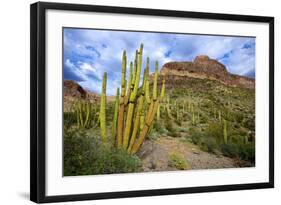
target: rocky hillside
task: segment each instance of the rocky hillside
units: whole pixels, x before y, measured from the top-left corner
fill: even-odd
[[[64,110],[66,111],[70,109],[72,104],[77,100],[82,100],[89,101],[92,103],[96,103],[98,102],[100,97],[96,94],[92,92],[85,90],[84,88],[74,81],[70,80],[64,80]]]
[[[255,87],[255,80],[247,77],[236,75],[229,73],[224,65],[219,62],[204,55],[196,57],[193,62],[171,62],[164,64],[161,70],[159,75],[160,79],[165,78],[167,87],[186,87],[190,78],[205,79],[215,80],[227,85],[234,87],[241,87],[245,88],[254,89]]]
[[[84,89],[84,88],[74,81],[70,80],[65,80],[64,83],[64,96],[65,98],[76,99],[82,99],[87,100],[93,103],[97,102],[99,100],[99,96],[98,95],[94,93]]]

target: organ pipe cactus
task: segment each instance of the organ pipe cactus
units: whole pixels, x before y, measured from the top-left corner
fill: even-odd
[[[192,124],[195,125],[195,116],[193,103],[191,107],[192,119]]]
[[[157,111],[157,121],[161,120],[160,119],[160,113],[161,105],[159,105]]]
[[[101,137],[103,142],[106,143],[107,143],[106,125],[106,89],[107,77],[107,73],[105,72],[103,76],[102,90],[100,106],[100,123]]]
[[[132,148],[131,153],[133,154],[137,152],[142,144],[148,131],[151,126],[154,119],[155,114],[158,108],[159,104],[162,100],[161,96],[157,98],[157,87],[158,69],[158,63],[156,60],[155,68],[154,79],[154,83],[153,88],[154,86],[153,93],[153,101],[151,102],[149,107],[147,113],[145,120],[145,124],[139,135],[139,137],[137,141]],[[164,94],[165,85],[165,81],[163,81],[162,84],[161,93],[163,92]]]
[[[222,120],[221,115],[221,111],[219,109],[218,114],[219,121],[221,124]]]
[[[223,131],[224,143],[226,144],[228,141],[227,125],[227,123],[225,119],[222,121],[224,122],[223,127]]]
[[[97,120],[95,114],[96,113],[95,109],[90,102],[80,100],[76,102],[75,102],[73,106],[76,117],[77,127],[80,128],[90,128],[93,124],[97,122]]]
[[[165,82],[163,79],[160,95],[157,95],[158,69],[158,61],[155,62],[155,69],[153,83],[153,89],[152,98],[150,97],[149,90],[149,59],[148,57],[144,71],[142,86],[139,88],[140,80],[140,76],[142,69],[142,64],[143,44],[141,44],[140,49],[136,51],[134,63],[130,62],[130,68],[128,80],[128,84],[126,78],[126,68],[127,62],[126,51],[123,52],[122,61],[121,90],[120,98],[118,90],[117,90],[112,131],[112,137],[116,139],[116,144],[118,148],[126,150],[129,154],[135,154],[139,149],[152,126],[157,110],[160,110],[159,105],[164,97],[165,93]],[[106,139],[105,122],[105,117],[100,117],[102,139]],[[106,99],[101,98],[100,113],[105,113],[105,107]],[[103,88],[102,97],[105,96],[105,91]],[[107,81],[105,76],[103,83]]]
[[[119,149],[122,145],[123,137],[123,122],[125,106],[125,102],[126,86],[126,53],[124,50],[122,58],[122,70],[121,87],[121,95],[119,108],[118,112],[117,129],[117,146]],[[137,51],[136,53],[136,58],[137,56]]]
[[[127,148],[129,141],[130,134],[133,121],[133,117],[135,105],[135,102],[137,94],[140,79],[140,75],[142,66],[142,59],[143,45],[141,45],[138,57],[137,72],[136,71],[135,85],[132,92],[128,97],[129,101],[126,119],[124,132],[123,137],[123,145],[122,145],[124,149],[128,149]]]
[[[118,111],[119,109],[119,98],[120,92],[118,87],[117,89],[116,97],[115,101],[114,114],[114,115],[112,127],[112,133],[113,141],[115,141],[116,134],[117,128]]]
[[[161,111],[161,107],[162,107],[160,103],[157,110],[157,121],[161,120],[160,119]],[[165,87],[166,86],[162,87],[160,96],[161,100],[161,102],[164,98],[165,94]],[[165,85],[165,80],[163,80],[162,83],[163,84]]]

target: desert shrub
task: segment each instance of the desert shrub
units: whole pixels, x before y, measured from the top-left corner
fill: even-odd
[[[165,126],[168,131],[168,135],[170,135],[172,137],[180,137],[180,135],[178,131],[172,121],[173,120],[169,120],[167,121]]]
[[[180,132],[188,132],[189,131],[188,127],[179,127],[176,129]]]
[[[247,160],[253,162],[255,161],[255,147],[254,143],[242,144],[236,144],[232,142],[230,142],[226,144],[221,144],[221,150],[223,154],[223,155],[234,158],[239,158],[245,160]]]
[[[232,135],[230,138],[231,142],[235,144],[240,144],[244,143],[245,139],[245,137],[241,135]]]
[[[253,143],[247,143],[249,144],[240,145],[239,148],[239,155],[242,159],[247,160],[253,162],[255,162],[255,144]]]
[[[177,153],[171,153],[169,156],[169,162],[170,166],[174,167],[180,170],[190,169],[191,168],[190,166],[182,155]]]
[[[76,114],[73,112],[64,112],[63,119],[64,126],[65,128],[69,128],[77,122]]]
[[[219,149],[219,146],[215,138],[211,136],[209,136],[202,132],[193,132],[191,136],[192,142],[197,145],[200,146],[201,149],[208,152],[215,153],[216,153],[216,150]]]
[[[179,138],[177,137],[181,137],[180,133],[176,131],[171,132],[167,133],[172,137]]]
[[[159,122],[156,121],[154,124],[154,129],[161,134],[167,134],[168,132],[168,131],[165,127],[165,123],[164,125],[163,121]]]
[[[241,112],[236,112],[238,111],[232,113],[233,117],[234,118],[236,122],[241,123],[242,122],[244,118],[244,114]]]
[[[249,129],[250,130],[255,130],[255,116],[253,113],[253,115],[245,117],[241,123],[242,125],[243,126]]]
[[[235,157],[239,157],[239,150],[237,145],[232,142],[228,142],[230,143],[224,144],[225,143],[221,144],[220,148],[221,146],[221,150],[223,154],[223,155],[234,158]]]
[[[135,172],[139,170],[140,166],[140,160],[137,156],[128,154],[122,150],[118,150],[112,147],[103,145],[97,136],[93,133],[90,134],[85,131],[77,130],[72,130],[64,133],[64,175],[67,176],[88,175],[101,174],[122,173],[129,172]]]
[[[179,118],[180,119],[175,119],[175,123],[180,126],[182,125],[182,123],[183,119]]]
[[[210,123],[208,127],[205,132],[207,136],[214,138],[218,144],[221,144],[223,141],[223,129],[222,124],[218,123]]]
[[[216,141],[213,137],[209,137],[205,136],[206,137],[202,138],[201,139],[200,145],[203,150],[208,152],[215,153],[216,153],[217,148],[218,150],[218,145]]]
[[[148,132],[147,138],[150,140],[156,140],[157,139],[161,136],[159,132],[154,128],[153,127],[149,133]]]
[[[203,137],[201,132],[197,132],[193,130],[192,130],[190,134],[191,134],[191,139],[194,144],[199,145],[200,145],[201,142]]]

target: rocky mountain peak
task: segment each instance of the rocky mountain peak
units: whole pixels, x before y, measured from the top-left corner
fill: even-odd
[[[98,101],[99,97],[98,95],[94,93],[84,89],[84,88],[74,81],[70,80],[64,80],[64,98],[66,98],[70,101],[73,101],[77,99],[87,100],[94,103]]]
[[[198,56],[194,59],[195,64],[197,62],[205,62],[210,60],[209,56],[205,55],[200,55]]]
[[[232,74],[228,72],[226,66],[214,59],[209,58],[207,55],[198,55],[194,60],[190,62],[186,61],[182,62],[171,62],[164,64],[160,72],[160,76],[165,77],[165,76],[169,79],[181,79],[181,82],[184,82],[184,79],[190,78],[205,79],[215,80],[228,85],[236,87],[236,86],[248,88],[253,89],[255,86],[255,80],[242,76]]]

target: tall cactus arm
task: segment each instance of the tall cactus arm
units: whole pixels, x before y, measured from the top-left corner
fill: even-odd
[[[126,80],[126,84],[125,82],[127,92],[125,97],[125,101],[124,104],[127,105],[129,101],[130,95],[132,91],[132,86],[133,88],[132,84],[133,78],[133,65],[131,61],[130,66],[129,72],[129,76],[128,85]]]
[[[90,105],[91,104],[87,103],[85,104],[86,114],[84,125],[84,127],[88,127],[89,118],[90,114]]]
[[[143,48],[143,44],[141,44],[139,53],[138,54],[137,68],[136,75],[134,83],[134,88],[132,93],[130,97],[130,101],[134,101],[137,94],[138,89],[139,85],[140,78],[140,74],[142,67],[142,58]]]
[[[128,147],[127,152],[130,153],[135,141],[138,131],[139,131],[140,123],[141,114],[143,107],[144,96],[142,95],[141,95],[138,101],[136,117],[133,130],[132,135],[130,139],[130,142]]]
[[[139,137],[137,141],[133,146],[130,153],[133,154],[135,154],[137,152],[144,141],[145,137],[147,134],[152,124],[152,122],[153,120],[159,104],[158,100],[151,102],[150,106],[152,106],[152,113],[146,117],[145,124],[143,128],[140,133]]]
[[[223,120],[224,124],[223,134],[224,138],[224,143],[227,144],[228,140],[227,126],[227,123],[225,119]]]
[[[123,51],[122,62],[122,72],[121,87],[121,98],[122,96],[124,97],[126,93],[126,66],[127,60],[126,55],[126,51]]]
[[[142,67],[142,60],[143,44],[141,44],[140,51],[138,56],[137,71],[136,76],[135,83],[133,91],[130,96],[129,103],[129,105],[126,118],[124,133],[123,138],[123,145],[122,145],[124,149],[127,149],[129,141],[129,137],[131,133],[131,129],[133,121],[133,117],[135,105],[135,100],[137,95],[140,78],[140,74]]]
[[[162,101],[164,99],[165,93],[165,80],[162,80],[162,85],[160,97],[160,101]]]
[[[146,72],[146,76],[145,80],[146,78],[145,87],[145,98],[147,103],[150,104],[151,100],[150,101],[149,86],[149,57],[147,60]]]
[[[155,64],[154,80],[153,87],[153,100],[155,101],[157,98],[157,86],[158,72],[158,61],[156,61]]]
[[[129,91],[127,92],[128,94],[129,97],[129,92],[130,94],[132,88],[133,74],[133,64],[134,63],[130,62],[129,77],[128,86],[127,90]]]
[[[126,53],[124,50],[122,58],[122,69],[121,86],[121,93],[120,104],[118,113],[117,128],[117,147],[120,148],[122,144],[123,136],[123,127],[124,115],[125,107],[124,102],[125,104],[126,85],[126,61],[127,61],[126,57]]]
[[[133,75],[132,84],[132,88],[134,88],[136,78],[137,72],[138,57],[138,50],[136,50],[135,55],[134,63],[133,68]]]
[[[106,126],[106,89],[107,75],[105,71],[103,78],[102,91],[101,97],[100,110],[100,124],[101,136],[103,143],[107,143]]]
[[[115,143],[116,138],[114,137],[116,137],[117,123],[118,118],[119,102],[119,97],[120,93],[119,92],[119,88],[117,88],[117,91],[115,101],[114,115],[112,127],[112,134],[113,142]]]

